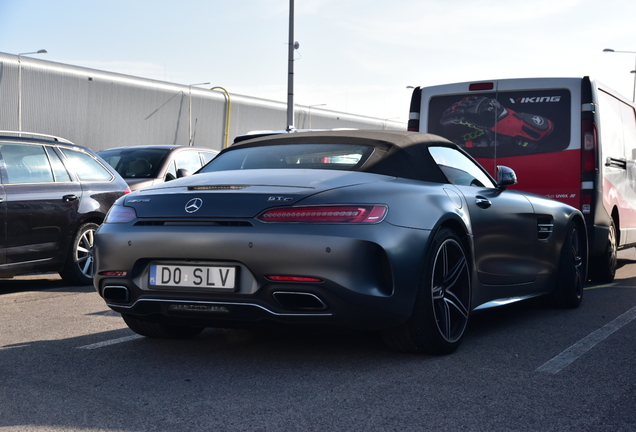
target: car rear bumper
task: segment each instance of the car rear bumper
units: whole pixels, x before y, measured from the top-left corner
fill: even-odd
[[[218,327],[258,326],[267,323],[336,325],[349,328],[375,330],[399,324],[410,316],[419,282],[420,270],[430,231],[404,228],[384,223],[379,226],[315,226],[298,225],[282,227],[268,225],[267,233],[257,232],[258,227],[157,227],[152,226],[136,227],[114,224],[102,225],[96,237],[96,267],[95,288],[113,310],[150,320]],[[234,266],[237,273],[236,287],[232,290],[149,286],[149,265],[154,264],[185,264]],[[274,281],[270,276],[296,276],[316,278],[316,282]],[[103,271],[126,271],[126,277],[103,276]]]

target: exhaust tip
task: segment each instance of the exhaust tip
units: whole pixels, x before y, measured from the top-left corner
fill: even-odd
[[[276,300],[284,309],[294,311],[309,311],[326,310],[327,306],[319,297],[312,293],[298,292],[277,291],[272,294]]]
[[[105,286],[103,290],[103,296],[104,300],[109,301],[120,303],[127,303],[129,300],[129,291],[127,287],[123,286]]]

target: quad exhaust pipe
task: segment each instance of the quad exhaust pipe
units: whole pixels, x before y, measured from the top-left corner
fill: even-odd
[[[326,310],[327,306],[319,297],[311,293],[301,292],[276,291],[272,295],[276,300],[284,309],[294,311],[309,311]]]
[[[104,300],[119,303],[127,303],[130,297],[128,288],[124,286],[105,286],[102,293]]]

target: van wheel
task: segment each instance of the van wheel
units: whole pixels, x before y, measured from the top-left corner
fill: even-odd
[[[469,318],[471,290],[471,281],[469,264],[460,238],[449,228],[441,228],[436,234],[422,272],[421,280],[411,318],[401,325],[384,331],[382,337],[387,346],[393,349],[406,352],[434,354],[449,354],[456,350],[462,340]]]
[[[566,308],[575,308],[579,306],[582,300],[584,284],[586,277],[586,268],[587,258],[585,237],[580,234],[578,228],[575,223],[570,223],[561,253],[558,272],[557,285],[552,294],[552,301],[555,306]]]
[[[617,264],[617,248],[616,227],[614,221],[612,220],[609,227],[608,234],[608,241],[604,253],[595,259],[591,260],[590,267],[590,280],[599,283],[608,283],[614,280]]]
[[[201,333],[205,329],[201,327],[193,327],[182,325],[169,324],[142,320],[128,314],[122,314],[122,317],[129,328],[138,334],[149,338],[172,339],[185,339],[193,337]]]
[[[60,275],[65,281],[71,284],[83,286],[86,285],[92,285],[94,268],[93,253],[94,234],[100,225],[93,223],[84,223],[76,232],[67,255],[66,261]]]

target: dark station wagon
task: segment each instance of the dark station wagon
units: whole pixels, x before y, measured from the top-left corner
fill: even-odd
[[[114,201],[130,191],[126,182],[99,157],[92,151],[61,138],[32,133],[0,131],[0,277],[5,278],[36,272],[59,272],[63,279],[71,284],[91,285],[93,276],[93,235],[103,220]]]

